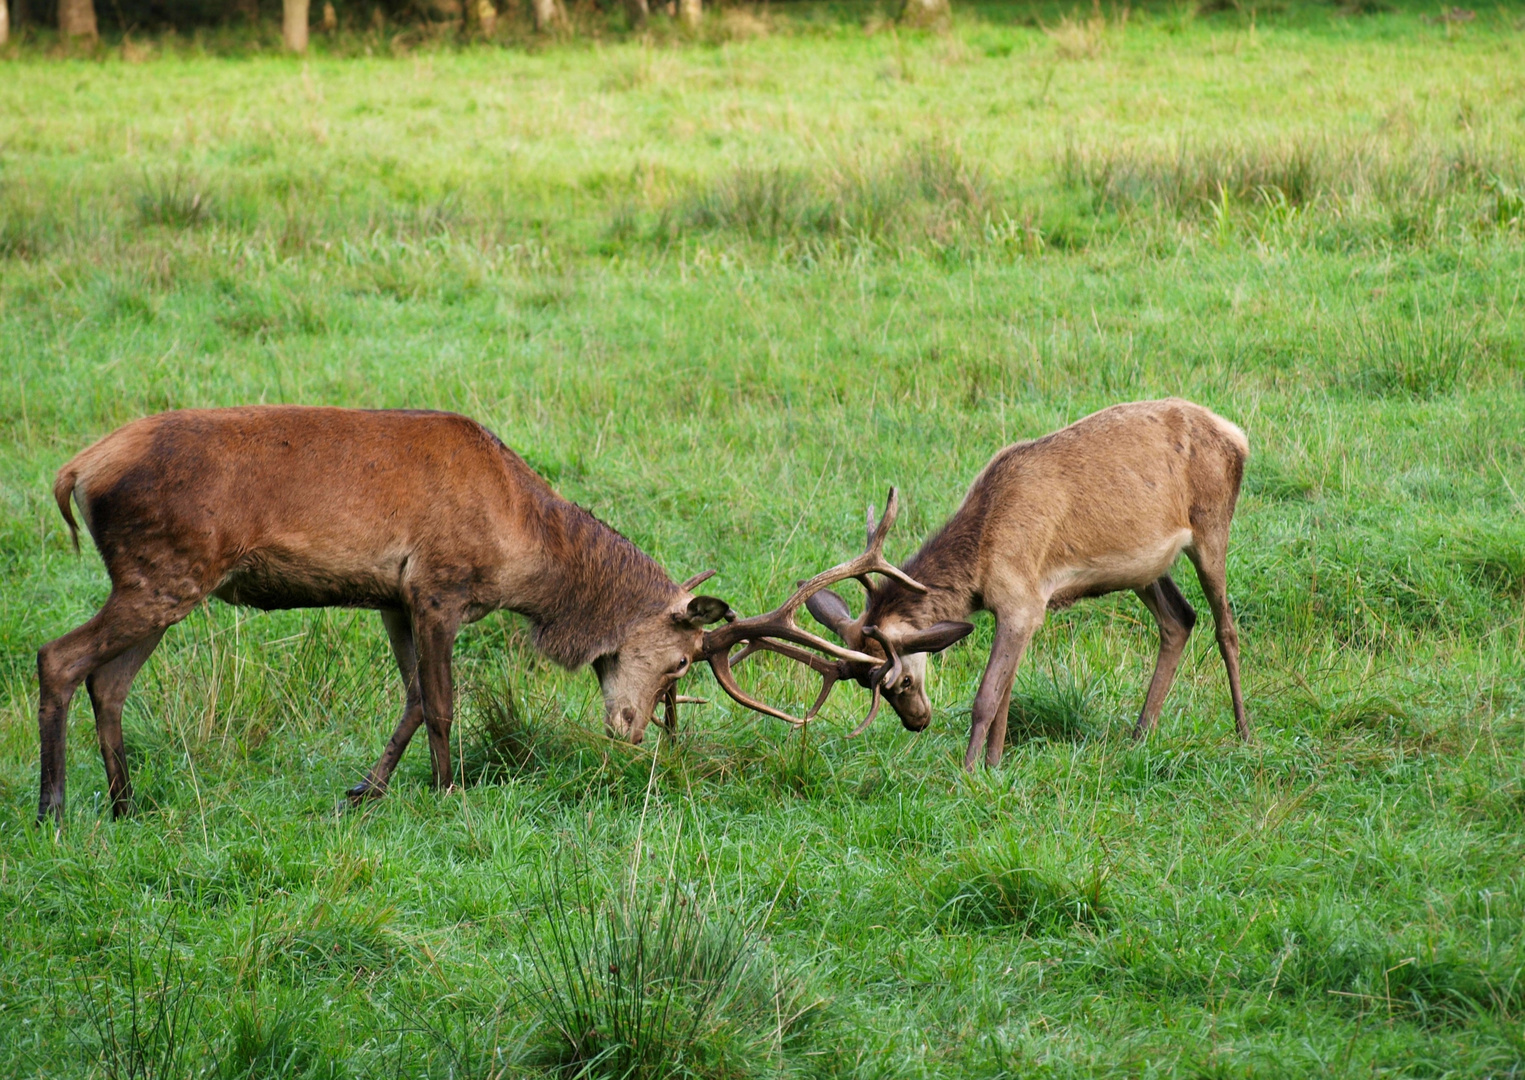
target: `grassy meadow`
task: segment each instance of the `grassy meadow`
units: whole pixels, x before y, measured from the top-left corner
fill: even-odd
[[[564,1076],[1492,1076],[1525,1075],[1525,8],[1494,5],[1452,22],[1435,6],[1283,4],[1079,8],[960,5],[950,33],[898,33],[878,9],[843,5],[710,13],[700,35],[604,33],[539,45],[462,45],[418,32],[346,31],[297,61],[232,35],[134,40],[71,56],[44,41],[0,48],[0,1075],[104,1080]],[[603,738],[596,680],[537,659],[520,620],[493,616],[457,644],[459,789],[431,791],[425,739],[415,740],[386,799],[351,812],[339,796],[379,754],[402,700],[380,621],[372,612],[199,610],[168,634],[129,697],[125,723],[140,812],[112,823],[85,693],[72,709],[66,831],[37,830],[36,648],[93,613],[108,586],[94,551],[75,556],[49,490],[59,464],[114,426],[159,409],[269,401],[457,409],[486,423],[558,487],[654,554],[676,579],[716,566],[712,589],[747,614],[773,606],[800,577],[860,550],[863,507],[899,484],[904,511],[888,549],[901,559],[948,514],[991,453],[1117,401],[1172,394],[1200,401],[1243,426],[1253,447],[1228,561],[1255,744],[1237,742],[1207,608],[1187,564],[1176,577],[1202,616],[1157,732],[1144,746],[1127,739],[1155,657],[1153,622],[1130,594],[1052,614],[1019,673],[1005,765],[965,777],[958,768],[992,626],[931,662],[934,726],[914,737],[887,714],[850,742],[865,695],[844,687],[803,736],[732,705],[701,672],[679,737],[632,748]],[[772,701],[802,707],[814,687],[781,665],[751,676]]]

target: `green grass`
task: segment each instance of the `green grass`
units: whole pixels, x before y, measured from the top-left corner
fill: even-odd
[[[0,1074],[28,1077],[492,1077],[630,1065],[702,1076],[1520,1076],[1525,1066],[1525,207],[1524,11],[1491,6],[1469,23],[1435,23],[1431,7],[1296,5],[1222,10],[963,7],[949,36],[896,33],[869,7],[791,7],[684,42],[664,29],[522,49],[353,32],[292,61],[230,33],[113,45],[71,60],[46,41],[0,51]],[[36,831],[35,648],[88,617],[107,591],[97,558],[72,554],[49,489],[57,465],[116,424],[164,407],[274,401],[460,409],[490,425],[556,485],[634,538],[678,577],[718,566],[714,589],[746,613],[777,603],[796,578],[858,550],[864,504],[900,485],[897,558],[943,518],[993,451],[1115,401],[1171,394],[1200,400],[1244,426],[1253,450],[1229,555],[1255,745],[1237,744],[1207,610],[1189,570],[1178,578],[1202,616],[1158,731],[1144,747],[1126,740],[1152,666],[1156,635],[1132,596],[1089,602],[1050,617],[1020,675],[1005,766],[966,778],[957,768],[991,625],[931,664],[934,726],[913,737],[888,720],[848,742],[865,702],[843,689],[803,737],[735,707],[701,674],[679,739],[631,749],[601,736],[595,680],[538,660],[515,619],[490,617],[457,646],[464,791],[433,793],[423,743],[408,752],[389,797],[356,813],[339,796],[378,754],[401,700],[379,620],[369,613],[199,610],[169,634],[130,696],[125,724],[141,813],[113,824],[83,694],[71,724],[68,831]],[[803,707],[809,681],[766,662],[755,676],[773,701]],[[642,982],[610,980],[635,957]]]

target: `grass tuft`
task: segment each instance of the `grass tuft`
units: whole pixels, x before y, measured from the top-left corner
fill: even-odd
[[[982,168],[967,161],[956,146],[942,141],[919,142],[888,162],[865,165],[845,160],[822,172],[777,166],[765,168],[745,167],[681,197],[664,212],[660,231],[670,236],[696,232],[732,231],[755,240],[826,239],[879,243],[929,243],[936,248],[980,239],[980,227],[995,206],[991,186]]]
[[[135,200],[139,219],[142,224],[177,229],[189,229],[208,222],[211,218],[211,206],[209,197],[203,186],[183,172],[176,171],[156,176],[145,173]]]
[[[537,921],[530,930],[531,971],[522,991],[524,1006],[540,1019],[548,1038],[527,1059],[565,1075],[641,1079],[686,1075],[736,1075],[759,1063],[802,1017],[797,990],[766,970],[755,925],[723,910],[707,906],[676,884],[615,889],[600,897],[586,868],[576,868],[566,877],[557,869],[543,882]]]
[[[970,929],[1022,928],[1031,933],[1062,933],[1077,926],[1098,927],[1108,922],[1114,914],[1105,896],[1108,872],[1097,863],[1083,869],[1078,879],[1071,876],[1070,867],[1060,864],[1052,855],[1022,843],[1016,834],[1002,831],[996,838],[961,851],[951,866],[932,877],[927,886],[928,898],[943,923]]]
[[[211,1074],[218,1080],[341,1080],[349,1074],[340,1059],[325,1052],[325,1047],[306,1036],[304,1016],[296,1009],[261,1003],[240,1003],[233,1008],[221,1045],[213,1052]]]
[[[1448,313],[1427,319],[1416,314],[1412,321],[1395,317],[1358,322],[1355,333],[1358,366],[1352,382],[1362,391],[1376,397],[1404,397],[1422,401],[1449,394],[1465,386],[1479,351],[1477,328]]]
[[[1036,741],[1083,742],[1097,733],[1096,711],[1104,688],[1099,680],[1084,680],[1062,665],[1051,665],[1045,673],[1030,669],[1021,673],[1014,687],[1008,712],[1007,746]]]
[[[119,940],[106,939],[99,954],[104,970],[90,975],[75,967],[76,997],[93,1039],[98,1067],[106,1080],[175,1080],[189,1074],[192,1046],[196,1036],[202,985],[190,978],[180,953],[178,934],[163,925],[143,955],[139,955],[135,933],[130,927]]]

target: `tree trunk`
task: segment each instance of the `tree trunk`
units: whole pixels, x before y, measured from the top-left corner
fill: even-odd
[[[649,18],[650,10],[648,0],[626,0],[625,6],[629,25],[633,28],[640,28],[645,26]]]
[[[565,17],[558,0],[533,0],[533,10],[535,27],[538,32],[549,32],[564,25]]]
[[[938,27],[948,25],[951,21],[951,9],[950,0],[905,0],[900,16],[900,23],[912,27]]]
[[[6,0],[0,0],[0,45],[4,45],[8,41],[9,31],[9,18]]]
[[[701,0],[678,0],[678,13],[680,21],[690,29],[697,28],[701,18]]]
[[[309,0],[283,0],[283,41],[287,50],[298,53],[307,52],[309,33]]]
[[[98,37],[97,18],[92,0],[58,0],[58,23],[60,34],[67,38],[83,37],[94,40]]]

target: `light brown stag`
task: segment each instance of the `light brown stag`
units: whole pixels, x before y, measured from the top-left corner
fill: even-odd
[[[568,669],[592,663],[602,688],[607,730],[639,744],[659,700],[666,703],[668,724],[676,721],[676,682],[703,653],[703,625],[735,617],[724,602],[692,591],[709,573],[679,585],[630,541],[554,492],[523,460],[478,423],[448,413],[260,406],[164,413],[127,424],[80,453],[60,469],[53,492],[78,546],[72,496],[108,570],[112,592],[96,616],[39,650],[40,818],[63,815],[65,785],[65,724],[70,701],[82,680],[89,691],[114,814],[126,812],[132,800],[121,727],[122,706],[134,678],[166,631],[208,596],[263,609],[345,605],[379,610],[406,688],[403,714],[379,761],[348,794],[356,799],[381,793],[419,724],[427,728],[435,785],[451,783],[452,647],[460,626],[501,608],[520,612],[532,622],[537,648]]]
[[[1141,738],[1154,727],[1197,616],[1169,575],[1182,551],[1191,559],[1214,617],[1218,645],[1227,671],[1235,722],[1241,738],[1251,738],[1240,683],[1238,637],[1227,595],[1226,558],[1231,522],[1249,449],[1241,429],[1202,407],[1178,398],[1114,405],[1039,439],[1006,447],[983,468],[952,518],[902,568],[925,589],[908,589],[900,577],[877,586],[864,579],[868,597],[864,612],[855,619],[837,593],[817,590],[807,602],[812,615],[854,649],[874,655],[873,663],[843,661],[841,672],[884,694],[909,730],[922,731],[932,718],[925,687],[926,636],[935,628],[949,638],[972,611],[989,610],[997,617],[992,652],[974,702],[965,769],[972,769],[983,743],[987,766],[998,766],[1003,752],[1010,695],[1020,657],[1049,610],[1063,608],[1080,599],[1126,589],[1135,591],[1159,624],[1158,659],[1134,733]]]

